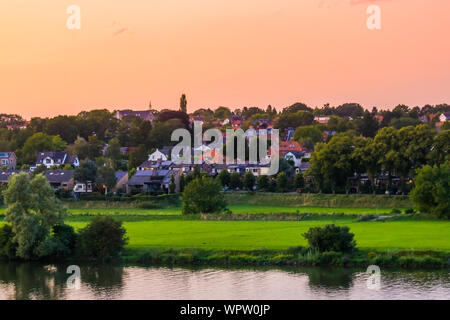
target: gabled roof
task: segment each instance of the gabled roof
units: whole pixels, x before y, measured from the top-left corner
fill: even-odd
[[[0,158],[8,158],[12,155],[13,155],[15,156],[14,152],[0,152]]]
[[[121,180],[125,175],[128,175],[128,172],[124,171],[116,171],[115,174],[116,180],[117,182]]]
[[[7,183],[10,178],[12,175],[20,173],[20,171],[16,170],[0,170],[0,183]]]
[[[66,182],[70,181],[73,177],[74,173],[74,170],[50,170],[45,172],[45,176],[47,180],[51,183],[59,183]]]

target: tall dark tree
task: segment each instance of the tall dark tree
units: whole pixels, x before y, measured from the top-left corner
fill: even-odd
[[[185,93],[184,95],[183,93],[180,99],[180,111],[186,113],[187,113],[187,101]]]

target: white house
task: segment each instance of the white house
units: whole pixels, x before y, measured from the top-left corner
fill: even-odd
[[[156,161],[160,160],[163,161],[167,161],[168,159],[167,155],[166,155],[163,153],[158,149],[155,149],[157,150],[148,156],[148,161]]]
[[[63,166],[67,164],[69,164],[75,167],[79,166],[79,160],[77,156],[67,154],[66,152],[39,152],[37,156],[36,163],[36,167],[42,165],[47,166],[45,167],[50,168],[55,165],[59,167],[59,166]]]
[[[443,122],[450,121],[450,113],[442,113],[439,118],[440,122]]]

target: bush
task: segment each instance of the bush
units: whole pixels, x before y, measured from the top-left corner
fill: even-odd
[[[226,211],[226,204],[224,196],[221,192],[221,187],[219,183],[210,178],[202,177],[201,178],[197,178],[190,182],[185,188],[182,195],[182,213],[185,214],[214,213],[221,213]]]
[[[404,210],[404,213],[407,214],[414,214],[415,212],[416,211],[412,208],[408,208]]]
[[[401,214],[401,210],[397,208],[393,208],[391,211],[391,214]]]
[[[324,227],[313,227],[309,229],[307,233],[302,235],[307,239],[310,246],[311,247],[320,251],[321,252],[333,251],[338,252],[348,252],[353,250],[356,246],[356,242],[354,239],[354,234],[350,233],[348,227],[340,227],[333,225],[327,225]]]
[[[97,216],[84,228],[79,231],[79,249],[80,253],[83,257],[105,261],[105,260],[119,256],[123,248],[127,243],[129,239],[125,236],[126,231],[121,221],[117,221],[109,216]]]
[[[450,162],[447,163],[432,167],[428,165],[422,167],[421,169],[417,170],[417,176],[415,180],[415,186],[410,195],[411,199],[415,205],[416,208],[422,213],[429,213],[439,218],[450,219]]]
[[[8,257],[6,258],[12,259],[16,257],[16,250],[17,244],[14,240],[15,235],[10,225],[4,225],[0,230],[0,256],[3,257]]]
[[[59,258],[71,256],[74,253],[78,237],[73,227],[65,224],[57,225],[52,227],[54,244],[55,246],[53,255]]]

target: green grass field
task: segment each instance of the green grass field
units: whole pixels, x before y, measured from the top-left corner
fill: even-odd
[[[368,222],[359,222],[355,219],[342,218],[335,220],[288,221],[235,221],[171,220],[124,222],[124,226],[127,230],[130,241],[128,247],[132,249],[160,248],[165,249],[198,248],[202,249],[233,250],[247,250],[262,249],[277,250],[307,244],[305,239],[301,235],[313,226],[321,226],[332,223],[348,226],[355,235],[358,247],[362,249],[390,250],[394,249],[411,250],[427,250],[450,251],[450,222],[426,220],[414,221]],[[68,222],[76,228],[82,228],[87,222]]]

